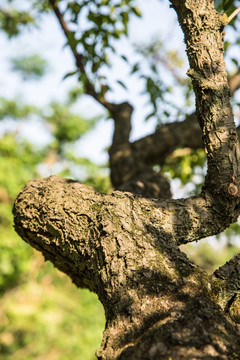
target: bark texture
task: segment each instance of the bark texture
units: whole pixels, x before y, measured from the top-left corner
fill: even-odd
[[[97,354],[99,360],[177,360],[186,359],[217,360],[240,359],[240,304],[239,293],[240,285],[239,254],[210,276],[190,261],[179,249],[179,245],[220,233],[238,218],[240,211],[239,184],[239,142],[231,108],[229,83],[236,90],[237,84],[228,82],[223,56],[223,19],[214,9],[214,1],[174,0],[170,2],[177,12],[180,24],[184,32],[190,66],[189,75],[192,79],[196,98],[196,114],[189,115],[184,122],[165,125],[154,134],[132,143],[128,142],[131,126],[132,107],[129,103],[115,104],[106,103],[106,99],[98,99],[111,113],[115,126],[112,146],[109,151],[112,183],[118,190],[109,195],[101,194],[77,182],[54,177],[29,182],[21,192],[16,200],[14,207],[15,229],[24,240],[43,253],[44,257],[69,276],[78,287],[86,287],[97,294],[105,309],[106,323],[102,345]],[[151,168],[154,163],[160,163],[165,156],[177,147],[186,145],[195,148],[204,146],[207,154],[208,168],[205,185],[200,195],[184,199],[172,200],[168,182],[164,176],[155,173]],[[54,10],[64,31],[69,32],[54,0]],[[97,95],[89,83],[89,94]],[[78,66],[82,66],[80,56]],[[201,143],[200,131],[204,139]],[[73,48],[74,57],[78,55]]]
[[[14,212],[16,230],[23,239],[42,252],[46,260],[52,261],[54,265],[71,277],[72,281],[79,287],[85,287],[97,293],[104,307],[106,316],[106,327],[101,348],[97,351],[98,359],[170,359],[238,359],[240,352],[239,332],[237,321],[239,317],[236,298],[240,284],[238,275],[230,291],[226,285],[227,276],[219,275],[223,270],[213,277],[209,276],[199,268],[188,260],[185,254],[180,251],[177,245],[177,236],[174,226],[184,218],[187,205],[182,205],[184,211],[181,215],[181,204],[173,201],[165,202],[135,196],[130,193],[115,192],[111,195],[103,195],[79,183],[52,176],[46,179],[29,182],[19,195],[15,203]],[[194,232],[194,228],[187,226],[183,230],[187,236],[190,229]],[[188,222],[194,214],[189,206]],[[228,304],[231,299],[236,301],[235,305],[231,304],[232,312]]]

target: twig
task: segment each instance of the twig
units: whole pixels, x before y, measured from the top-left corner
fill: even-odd
[[[229,85],[231,97],[240,87],[240,69],[238,69],[238,71],[234,74],[229,77]]]
[[[235,10],[228,18],[228,23],[230,23],[233,18],[240,12],[240,7],[239,7],[236,9]]]
[[[82,74],[85,74],[87,79],[86,84],[86,93],[91,96],[97,101],[110,111],[112,111],[114,106],[114,104],[110,103],[105,99],[104,95],[101,95],[96,92],[94,87],[92,83],[90,81],[86,73],[83,61],[84,57],[84,56],[77,51],[75,46],[68,43],[71,49],[73,54],[76,61],[76,65]],[[59,9],[57,5],[56,0],[49,0],[50,5],[51,5],[56,16],[65,35],[68,40],[70,32],[70,31],[66,22],[63,15]]]

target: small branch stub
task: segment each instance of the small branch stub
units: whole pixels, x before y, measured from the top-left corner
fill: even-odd
[[[228,186],[228,194],[232,196],[237,196],[239,192],[238,186],[233,183],[230,183]]]
[[[231,22],[232,19],[236,16],[237,16],[237,15],[240,11],[240,7],[239,7],[236,9],[235,10],[228,18],[227,24]]]

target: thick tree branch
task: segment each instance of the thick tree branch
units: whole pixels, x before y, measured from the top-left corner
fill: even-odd
[[[129,144],[123,141],[119,146],[112,146],[110,150],[110,161],[112,172],[112,183],[117,188],[127,189],[124,184],[130,181],[132,185],[133,183],[132,179],[136,181],[141,181],[142,174],[149,173],[148,177],[150,177],[151,170],[150,167],[156,164],[163,165],[166,158],[169,155],[176,149],[180,147],[187,147],[196,150],[204,147],[202,139],[202,132],[197,120],[196,111],[190,115],[189,114],[183,122],[175,122],[163,125],[160,127],[152,134],[142,138]],[[235,93],[240,88],[240,73],[239,71],[230,77],[228,81],[231,95]],[[159,191],[165,187],[156,185],[160,198],[165,191]],[[123,132],[123,129],[115,130],[120,140]],[[237,128],[238,137],[240,140],[240,127]],[[130,186],[127,191],[131,191]],[[123,122],[121,122],[122,126],[124,127]],[[129,125],[125,127],[129,129]],[[168,191],[168,195],[170,198],[170,194]]]
[[[218,214],[223,213],[227,220],[222,222],[222,229],[236,219],[239,213],[239,145],[230,102],[230,96],[223,55],[223,37],[222,33],[223,27],[221,16],[214,9],[213,4],[209,2],[199,5],[200,9],[189,11],[188,7],[194,5],[185,5],[184,1],[173,3],[178,14],[181,24],[186,34],[186,40],[188,47],[188,52],[191,69],[189,73],[193,80],[197,101],[197,112],[203,135],[208,161],[208,173],[202,199],[209,199],[204,206],[209,210],[209,202]],[[165,125],[154,134],[139,140],[131,144],[123,144],[114,150],[112,166],[113,173],[112,178],[114,186],[118,187],[132,179],[137,178],[147,171],[147,164],[160,163],[160,157],[171,151],[177,146],[186,146],[196,148],[201,146],[199,127],[195,120],[196,115],[192,114],[184,122]],[[201,217],[199,221],[202,227],[207,230]],[[210,226],[206,236],[213,232]],[[212,218],[211,210],[206,217]],[[185,238],[184,242],[191,241]]]
[[[168,199],[172,198],[172,194],[170,189],[170,185],[169,181],[163,174],[147,168],[145,173],[143,170],[141,173],[137,174],[130,179],[132,180],[127,181],[121,186],[118,187],[118,190],[131,192],[133,194],[140,195],[147,198],[153,198],[157,199],[160,198],[164,199]]]
[[[197,198],[189,200],[192,207],[198,208],[201,202],[200,208],[204,208],[207,212],[205,217],[199,212],[198,217],[195,215],[201,231],[195,231],[196,239],[217,233],[236,219],[239,213],[238,182],[238,148],[236,131],[231,110],[229,92],[223,57],[223,45],[221,16],[215,12],[213,5],[209,1],[196,7],[194,11],[188,9],[195,5],[190,2],[187,6],[184,1],[177,2],[173,1],[172,3],[177,11],[181,25],[186,34],[186,40],[191,68],[190,74],[192,78],[196,94],[198,118],[202,127],[205,146],[208,156],[208,173],[204,193]],[[112,146],[110,150],[111,177],[114,186],[127,190],[137,189],[136,193],[141,193],[138,188],[150,189],[148,196],[154,196],[161,193],[159,185],[155,180],[151,183],[147,174],[153,162],[158,160],[160,152],[170,152],[177,145],[183,146],[191,144],[198,147],[200,137],[193,137],[192,127],[197,127],[194,114],[189,116],[184,123],[175,124],[168,124],[151,136],[129,144],[129,135],[131,128],[131,121],[132,107],[126,103],[117,105],[114,104],[111,110],[115,123],[115,128]],[[194,241],[193,237],[185,236],[184,224],[177,220],[178,226],[178,242]],[[66,36],[68,36],[68,28],[54,0],[50,0]],[[72,49],[76,57],[76,61],[80,61],[79,67],[84,71],[82,67],[82,57],[77,54],[76,49]],[[213,220],[213,213],[215,214],[216,226],[210,226],[211,222],[205,222],[205,218]],[[156,187],[158,191],[151,191]],[[165,141],[159,142],[164,137]],[[171,192],[166,192],[169,197]],[[185,202],[183,206],[189,206]]]
[[[190,1],[188,5],[183,1],[171,1],[178,15],[179,21],[184,32],[189,62],[191,68],[188,73],[192,80],[196,98],[197,114],[199,122],[203,132],[203,136],[208,162],[208,173],[206,181],[206,188],[214,194],[224,194],[237,197],[239,192],[238,186],[239,176],[239,147],[230,100],[230,95],[225,68],[223,53],[223,36],[222,32],[224,24],[221,15],[215,11],[213,1],[203,1],[197,5]]]
[[[113,137],[110,153],[115,152],[114,149],[117,148],[122,145],[127,144],[128,144],[131,130],[131,115],[132,117],[133,108],[129,103],[125,102],[124,103],[116,105],[113,111],[112,112],[112,116],[114,120],[115,124],[114,132]]]
[[[157,129],[155,133],[147,136],[136,141],[131,144],[131,148],[134,156],[137,160],[137,161],[141,159],[146,165],[163,164],[165,158],[177,148],[180,147],[189,147],[195,149],[202,148],[203,146],[201,130],[197,121],[196,114],[194,113],[187,117],[185,121],[171,123],[164,125]]]
[[[239,204],[239,163],[240,159],[239,145],[230,100],[230,93],[228,85],[223,56],[223,36],[222,32],[224,25],[221,15],[215,11],[213,1],[206,0],[198,3],[194,1],[172,1],[172,4],[176,11],[182,28],[185,35],[185,39],[190,66],[189,75],[192,79],[194,89],[196,97],[197,114],[199,122],[203,132],[203,137],[208,163],[208,171],[206,179],[204,192],[209,194],[212,198],[212,206],[216,208],[219,212],[227,208],[228,217],[231,218]]]
[[[190,115],[189,114],[183,122],[175,122],[163,125],[157,129],[155,133],[147,136],[136,141],[131,144],[131,151],[135,153],[134,157],[139,155],[139,158],[143,159],[143,161],[150,165],[157,164],[162,164],[165,158],[178,147],[188,147],[194,150],[196,149],[203,148],[202,134],[201,129],[197,121],[196,111]],[[240,87],[240,69],[235,74],[229,77],[229,88],[232,96]],[[237,128],[238,137],[240,140],[240,127]]]
[[[133,220],[132,227],[138,216],[140,221],[147,226],[148,222],[153,232],[161,234],[179,245],[185,243],[198,240],[205,237],[217,234],[230,225],[231,221],[236,220],[240,212],[240,208],[234,213],[235,218],[229,218],[228,213],[229,209],[227,207],[219,210],[212,206],[213,199],[208,195],[176,200],[161,200],[144,198],[133,195],[129,193],[115,192],[111,195],[103,195],[74,181],[66,180],[53,176],[52,177],[41,180],[36,180],[29,183],[16,200],[15,209],[15,216],[18,223],[17,230],[23,238],[26,238],[25,229],[30,230],[33,223],[30,218],[36,216],[36,232],[43,234],[43,226],[41,221],[37,226],[38,219],[46,219],[43,221],[48,221],[48,209],[50,205],[55,209],[55,204],[59,204],[59,212],[64,211],[65,206],[73,209],[73,213],[81,214],[83,208],[85,213],[89,214],[89,218],[98,218],[104,203],[108,211],[98,219],[110,217],[113,220],[117,215],[112,207],[119,206],[127,209],[131,214],[127,213],[126,217]],[[59,226],[64,227],[64,221],[59,219]],[[87,208],[84,208],[84,199],[86,200]],[[118,203],[121,198],[121,206]],[[115,226],[113,223],[112,227],[114,230]],[[35,240],[30,238],[30,242]],[[96,223],[97,219],[92,222]],[[35,216],[32,212],[36,212]]]
[[[202,360],[214,353],[219,360],[235,359],[234,354],[240,351],[237,328],[215,303],[215,281],[187,259],[186,255],[179,251],[176,243],[183,221],[185,225],[185,237],[195,237],[194,232],[205,232],[199,226],[197,219],[200,211],[204,214],[204,200],[198,199],[198,208],[194,199],[185,199],[177,203],[173,201],[160,202],[136,197],[129,193],[116,192],[111,195],[103,195],[77,182],[66,180],[53,176],[47,179],[30,181],[19,195],[14,205],[15,227],[20,236],[38,250],[59,269],[69,275],[77,286],[86,287],[97,293],[105,309],[106,325],[102,346],[97,353],[99,360],[132,359],[142,360],[145,353],[148,360],[169,359],[193,359],[196,355]],[[205,222],[213,222],[213,219],[205,219]],[[225,346],[219,347],[219,341]],[[188,350],[188,358],[184,356]]]
[[[143,162],[147,165],[151,165],[158,164],[163,165],[166,157],[179,147],[186,147],[195,150],[204,148],[201,129],[197,121],[197,117],[196,113],[192,113],[191,115],[187,116],[185,120],[181,122],[176,121],[172,123],[166,124],[158,128],[155,133],[142,138],[130,144],[132,155],[137,161],[139,160]],[[238,138],[240,139],[240,125],[237,129]],[[239,82],[238,86],[240,86]]]

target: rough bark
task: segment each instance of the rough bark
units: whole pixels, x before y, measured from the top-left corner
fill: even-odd
[[[114,191],[111,195],[101,194],[77,182],[54,177],[29,182],[21,192],[14,204],[15,229],[23,239],[42,252],[46,259],[68,275],[78,287],[84,287],[96,292],[105,309],[106,323],[102,345],[97,354],[99,360],[108,360],[213,359],[240,359],[239,296],[240,281],[239,272],[239,256],[235,257],[227,264],[210,276],[195,265],[179,249],[179,245],[219,233],[236,220],[240,212],[239,183],[239,145],[230,102],[230,94],[223,56],[223,19],[214,9],[213,1],[173,0],[171,4],[177,12],[180,24],[184,32],[190,66],[189,75],[192,79],[196,97],[196,115],[200,124],[208,162],[208,170],[204,188],[199,196],[175,200],[163,198],[160,184],[165,184],[165,198],[170,197],[166,183],[156,178],[154,173],[148,178],[152,163],[150,151],[144,154],[142,144],[154,153],[153,143],[158,143],[159,133],[152,135],[154,142],[148,137],[132,144],[129,143],[132,108],[128,103],[113,105],[110,110],[116,126],[110,154],[111,176],[114,186],[133,192]],[[182,138],[179,129],[193,123],[195,115],[191,115],[175,132],[177,124],[170,124],[160,130],[171,145],[165,152],[171,150],[174,135],[181,146]],[[159,156],[160,143],[155,152],[155,159]],[[158,198],[148,198],[157,194]]]
[[[148,199],[117,191],[110,195],[104,195],[76,182],[55,177],[29,182],[17,198],[14,209],[16,230],[23,239],[42,252],[46,260],[52,261],[54,265],[71,277],[74,283],[80,287],[85,287],[97,293],[104,307],[106,316],[106,326],[101,347],[98,351],[98,359],[170,359],[238,359],[240,352],[239,331],[236,323],[238,307],[233,305],[230,315],[226,304],[239,292],[239,277],[235,284],[235,290],[227,290],[225,277],[211,277],[187,259],[186,255],[180,251],[177,245],[178,231],[177,225],[183,220],[187,210],[186,204],[179,202]],[[194,225],[194,213],[189,206],[188,220],[182,230],[185,234],[194,237],[194,226],[189,226],[190,219]]]
[[[184,121],[178,121],[160,126],[155,132],[134,142],[129,142],[129,136],[131,129],[131,120],[132,110],[131,105],[127,103],[118,105],[128,110],[125,114],[125,120],[113,114],[113,118],[115,123],[114,138],[113,143],[109,151],[110,158],[111,178],[114,187],[120,189],[151,197],[161,197],[170,198],[171,195],[169,183],[163,173],[159,173],[157,178],[155,173],[152,169],[152,165],[163,165],[167,157],[175,150],[180,147],[186,147],[194,150],[203,148],[202,132],[198,122],[196,112],[188,115]],[[239,71],[228,79],[230,94],[233,95],[240,85]],[[237,127],[238,139],[240,135],[240,127]],[[139,188],[139,181],[142,185]],[[153,189],[148,192],[149,188]]]

